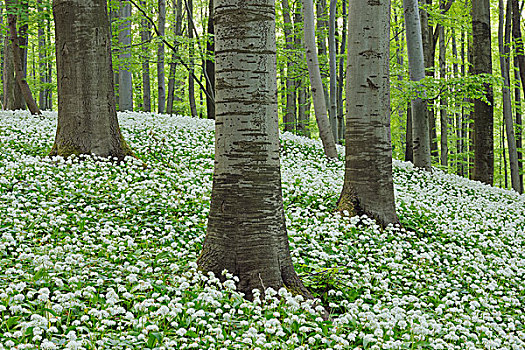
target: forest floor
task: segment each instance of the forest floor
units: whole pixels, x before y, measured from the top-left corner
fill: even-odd
[[[525,349],[525,196],[436,171],[431,174],[415,170],[409,163],[394,161],[394,175],[397,210],[405,228],[392,227],[382,230],[366,217],[342,217],[333,211],[343,180],[343,162],[326,162],[319,142],[288,134],[282,135],[282,170],[284,200],[292,256],[299,275],[329,309],[333,319],[325,322],[309,301],[291,295],[285,290],[266,292],[266,296],[247,303],[236,291],[232,275],[223,284],[214,276],[200,274],[195,265],[205,234],[213,168],[213,123],[207,120],[153,114],[127,113],[119,115],[123,134],[138,157],[149,166],[143,169],[141,161],[129,159],[123,166],[101,160],[67,160],[46,157],[55,136],[56,113],[46,113],[42,119],[24,112],[0,112],[0,349],[443,349]]]

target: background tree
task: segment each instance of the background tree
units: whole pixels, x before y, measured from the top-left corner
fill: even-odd
[[[377,0],[375,1],[351,1],[349,8],[348,59],[347,60],[347,113],[345,171],[343,188],[339,201],[339,210],[346,210],[353,215],[366,214],[375,219],[383,226],[399,222],[395,209],[392,173],[392,153],[390,135],[389,56],[390,48],[390,0]]]
[[[276,289],[285,286],[296,292],[306,294],[307,292],[295,272],[291,260],[285,223],[281,187],[278,129],[276,67],[275,11],[273,0],[214,0],[214,12],[216,40],[216,133],[215,166],[207,233],[202,252],[197,262],[201,268],[219,275],[226,269],[239,277],[238,289],[251,299],[253,289],[263,290],[269,287]]]
[[[53,0],[53,10],[55,22],[56,54],[58,81],[58,120],[56,138],[50,154],[67,157],[73,154],[93,154],[104,157],[114,157],[120,159],[133,154],[121,135],[116,113],[116,104],[114,92],[110,29],[106,1],[102,0],[85,1],[81,0]]]
[[[131,5],[128,0],[120,0],[120,17],[121,21],[120,26],[120,30],[118,34],[120,46],[119,83],[119,111],[133,111],[133,96],[132,73],[130,68],[131,52],[130,52],[132,40],[131,35]]]

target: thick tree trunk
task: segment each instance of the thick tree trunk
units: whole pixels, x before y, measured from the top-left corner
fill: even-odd
[[[209,11],[207,30],[208,34],[207,49],[207,57],[205,61],[206,89],[207,93],[206,97],[207,117],[209,119],[215,119],[215,103],[214,99],[215,93],[215,63],[214,59],[215,53],[215,43],[214,35],[215,31],[214,26],[214,15],[213,10],[214,0],[209,0]]]
[[[294,132],[296,124],[296,83],[293,77],[295,74],[295,64],[292,59],[288,57],[286,66],[287,70],[286,83],[286,109],[283,117],[284,131]],[[284,27],[287,55],[293,55],[294,49],[294,42],[292,34],[292,23],[289,3],[288,0],[282,0],[282,4]]]
[[[173,13],[176,19],[173,28],[173,33],[175,36],[173,47],[177,50],[172,52],[172,59],[170,63],[170,67],[168,83],[168,87],[167,104],[166,113],[171,114],[173,113],[173,106],[175,99],[176,72],[177,70],[177,58],[179,54],[179,38],[182,34],[182,27],[183,9],[182,0],[177,0],[176,4],[173,8]]]
[[[120,52],[119,59],[120,57],[119,74],[119,111],[133,111],[133,95],[132,74],[130,69],[131,51],[131,23],[130,19],[131,15],[131,5],[128,0],[120,0],[120,14],[121,22],[119,34]]]
[[[18,37],[16,8],[17,4],[17,0],[6,0],[6,7],[8,11],[7,17],[8,19],[9,35],[13,57],[15,76],[16,81],[23,97],[27,104],[29,109],[32,114],[42,114],[36,103],[26,79],[26,73],[23,64],[24,60],[23,55],[23,51],[21,48],[21,44]]]
[[[346,103],[347,109],[346,148],[344,184],[338,206],[341,211],[346,210],[352,215],[366,214],[375,219],[383,226],[399,222],[395,209],[392,173],[392,153],[390,133],[390,88],[389,84],[390,14],[390,0],[377,0],[373,1],[351,1],[349,9],[349,24]]]
[[[423,45],[421,31],[421,23],[419,17],[419,13],[417,0],[404,0],[403,2],[405,23],[407,40],[407,46],[409,67],[410,79],[415,82],[422,80],[425,76],[425,68],[423,52]],[[421,96],[413,99],[411,104],[412,116],[413,150],[414,166],[430,171],[431,169],[429,124],[426,104]]]
[[[158,90],[158,113],[164,113],[165,109],[166,101],[165,76],[164,67],[165,53],[165,49],[164,44],[162,40],[165,34],[166,10],[166,0],[158,0],[158,35],[161,39],[158,44],[157,53],[157,68]]]
[[[494,177],[494,156],[493,123],[493,92],[491,87],[488,83],[484,83],[484,94],[487,100],[477,99],[474,102],[474,168],[473,179],[492,185]],[[472,2],[473,48],[473,71],[474,75],[485,74],[492,74],[491,47],[490,16],[490,0],[477,0]]]
[[[121,160],[132,153],[121,134],[117,118],[112,66],[110,29],[105,0],[53,0],[53,9],[55,24],[56,52],[58,83],[58,121],[56,138],[50,154],[67,157],[73,154],[93,154],[104,157],[113,157]]]
[[[337,152],[331,127],[328,119],[326,103],[324,91],[316,48],[313,6],[313,0],[304,0],[303,6],[304,14],[304,35],[306,55],[307,62],[312,94],[314,103],[314,109],[319,130],[319,134],[323,144],[325,155],[329,158],[337,158]]]
[[[511,181],[512,187],[517,193],[522,193],[519,173],[518,158],[514,128],[512,110],[512,104],[510,82],[510,42],[511,22],[512,10],[510,4],[507,7],[507,11],[505,11],[503,0],[499,0],[499,19],[498,42],[500,57],[500,67],[503,80],[502,92],[503,114],[506,132],[509,156],[509,160],[511,173]]]
[[[224,268],[239,277],[238,289],[249,299],[253,298],[252,289],[264,290],[270,287],[276,290],[285,286],[294,292],[310,296],[295,272],[291,260],[286,230],[281,190],[278,128],[276,66],[275,13],[274,0],[215,0],[216,56],[217,79],[216,92],[216,132],[215,167],[207,234],[198,263],[203,270],[213,272],[220,277]]]
[[[149,45],[148,45],[152,38],[151,33],[151,23],[146,19],[141,19],[141,39],[142,43],[141,47],[142,59],[142,92],[143,104],[142,108],[144,112],[151,112],[151,89],[150,66]],[[142,0],[140,3],[143,7],[146,6],[146,1]]]

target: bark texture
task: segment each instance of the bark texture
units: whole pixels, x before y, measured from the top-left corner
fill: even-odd
[[[421,81],[425,76],[425,65],[423,51],[423,47],[421,25],[417,0],[404,0],[403,2],[405,23],[409,69],[410,79],[413,81]],[[430,136],[429,119],[426,104],[422,98],[418,96],[411,101],[412,140],[413,148],[412,152],[415,166],[429,171],[431,170],[430,143]]]
[[[214,19],[213,8],[214,0],[209,0],[209,12],[207,28],[208,35],[207,46],[206,44],[207,56],[204,65],[205,65],[204,69],[206,77],[206,89],[207,93],[206,96],[207,118],[210,119],[215,119],[215,103],[214,99],[215,93],[215,63],[214,59],[215,53],[215,43],[214,35],[215,31],[214,26]]]
[[[294,271],[290,256],[285,224],[281,188],[278,129],[276,67],[275,4],[273,0],[215,0],[214,13],[216,37],[216,130],[215,167],[207,234],[198,264],[203,270],[211,271],[220,276],[225,268],[239,277],[238,289],[251,299],[253,289],[263,290],[269,287],[277,289],[283,286],[303,294],[308,293]]]
[[[347,99],[346,154],[344,184],[339,203],[339,210],[347,210],[352,214],[365,214],[375,219],[383,226],[399,222],[395,209],[392,173],[392,154],[390,130],[390,97],[389,70],[390,44],[389,40],[390,22],[390,0],[376,0],[372,1],[351,1],[349,9],[349,23],[347,73]]]
[[[157,51],[157,68],[158,90],[158,113],[164,113],[166,104],[165,72],[164,71],[165,49],[163,40],[165,33],[166,11],[166,0],[158,0],[158,35],[161,39],[158,44]]]
[[[145,112],[151,112],[151,89],[150,66],[150,61],[148,44],[152,37],[151,34],[151,23],[146,19],[141,19],[141,30],[140,32],[142,44],[141,46],[142,62],[141,64],[142,68],[142,110]],[[140,4],[144,7],[146,6],[146,2],[141,0]]]
[[[324,89],[320,71],[319,61],[316,49],[314,19],[313,0],[304,0],[304,34],[306,57],[311,86],[312,95],[314,104],[314,110],[319,130],[319,134],[323,144],[325,155],[329,158],[337,158],[337,152],[334,137],[328,117],[326,101],[324,93]]]
[[[484,92],[487,101],[478,98],[474,102],[474,160],[473,179],[492,185],[494,176],[494,154],[493,125],[493,91],[490,85],[486,82]],[[474,75],[485,74],[492,74],[491,46],[490,17],[490,0],[477,0],[472,2],[472,17],[473,35],[472,54],[473,64],[472,66]]]
[[[55,142],[51,151],[51,155],[69,156],[73,154],[93,154],[104,157],[114,157],[120,159],[133,154],[121,135],[117,119],[112,66],[110,29],[105,0],[53,0],[53,9],[55,24],[56,52],[58,83],[58,122]]]
[[[120,0],[120,16],[121,22],[119,34],[118,33],[120,47],[119,81],[119,111],[133,111],[133,95],[132,74],[130,69],[131,51],[131,23],[130,19],[131,15],[131,5],[128,0]]]
[[[293,61],[292,57],[288,57],[286,66],[287,70],[286,83],[286,109],[283,117],[284,131],[294,132],[296,123],[296,93],[295,88],[296,86],[294,78],[295,73],[294,68],[295,64]],[[288,0],[282,0],[282,6],[284,26],[284,30],[287,54],[291,56],[294,50],[294,40],[292,34],[292,23],[289,4]]]

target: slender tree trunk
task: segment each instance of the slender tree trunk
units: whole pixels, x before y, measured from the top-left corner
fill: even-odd
[[[474,140],[474,170],[473,179],[492,185],[494,176],[494,156],[493,123],[493,91],[489,84],[485,82],[484,87],[484,94],[487,100],[477,99],[474,102],[474,131],[475,135]],[[490,0],[477,0],[472,2],[473,48],[473,71],[474,75],[485,74],[492,74],[491,47],[490,18]]]
[[[499,0],[499,21],[498,42],[500,57],[500,67],[503,80],[502,92],[503,108],[503,117],[505,126],[508,148],[512,187],[517,193],[522,193],[519,174],[518,159],[514,130],[512,110],[512,105],[510,83],[510,42],[511,22],[512,10],[510,4],[507,7],[507,11],[505,11],[503,0]]]
[[[121,22],[119,34],[120,52],[119,59],[120,57],[119,74],[119,111],[133,111],[133,93],[132,74],[130,69],[131,51],[131,19],[130,21],[131,13],[131,5],[128,0],[120,0],[120,14]]]
[[[464,176],[463,172],[462,153],[463,137],[463,133],[462,116],[461,112],[455,112],[456,138],[456,174],[460,176]],[[459,61],[457,45],[456,36],[454,29],[452,29],[452,50],[454,59],[453,68],[453,73],[455,78],[459,78],[459,70],[458,63]],[[459,111],[459,104],[456,104]]]
[[[329,58],[330,80],[329,99],[330,97],[330,113],[332,132],[335,140],[339,140],[337,116],[337,99],[336,92],[337,82],[336,59],[337,52],[336,47],[336,22],[337,0],[330,0],[329,29],[328,44]]]
[[[66,156],[84,154],[93,154],[103,157],[113,157],[121,160],[133,154],[121,135],[116,112],[116,102],[114,94],[110,28],[105,0],[53,0],[53,9],[55,24],[56,50],[58,85],[58,121],[56,137],[50,155]]]
[[[195,51],[194,46],[194,36],[193,15],[193,0],[185,0],[186,5],[187,17],[188,36],[189,54],[189,63],[190,71],[188,77],[188,94],[190,109],[192,117],[197,118],[198,114],[197,115],[195,92],[194,69],[194,55]]]
[[[164,65],[165,55],[165,50],[164,43],[160,40],[158,44],[157,53],[157,68],[158,90],[158,113],[165,113],[166,98]],[[158,0],[158,34],[160,39],[164,38],[165,34],[166,8],[166,0]]]
[[[167,107],[166,111],[169,115],[173,113],[173,106],[176,99],[175,92],[176,79],[177,65],[177,61],[179,57],[179,50],[180,44],[179,37],[182,36],[183,5],[181,0],[177,0],[176,6],[173,7],[173,11],[176,19],[173,31],[175,37],[173,45],[175,49],[172,52],[172,59],[170,63],[170,67],[168,85]]]
[[[412,126],[413,124],[412,119],[412,115],[411,106],[409,105],[407,106],[406,119],[406,134],[405,155],[405,161],[407,161],[414,162],[413,147],[413,133]]]
[[[214,0],[209,0],[209,11],[207,30],[208,34],[207,47],[207,57],[205,61],[206,87],[207,94],[206,98],[207,114],[207,119],[215,119],[215,103],[214,99],[215,93],[215,63],[214,59],[215,53],[215,41],[214,37],[215,33],[214,24],[214,14],[213,10],[214,6]]]
[[[448,110],[447,112],[448,105],[446,97],[441,96],[440,101],[440,117],[441,135],[440,144],[441,148],[440,157],[440,162],[442,166],[446,169],[448,168],[448,155],[449,151],[448,144]],[[438,25],[439,35],[439,55],[440,75],[440,79],[445,80],[447,75],[446,58],[446,45],[445,30],[443,25]]]
[[[203,270],[212,271],[219,277],[225,269],[239,277],[238,289],[250,300],[253,296],[252,292],[255,288],[263,292],[268,286],[276,290],[285,286],[293,292],[310,296],[295,272],[291,260],[285,222],[281,190],[278,129],[276,66],[275,10],[274,0],[215,0],[216,56],[217,79],[216,92],[216,142],[215,165],[207,234],[198,263]]]
[[[516,128],[516,144],[518,152],[518,163],[520,178],[520,184],[522,191],[524,190],[523,179],[523,171],[522,134],[523,122],[522,124],[521,103],[521,88],[520,83],[518,62],[515,56],[513,60],[514,66],[514,74],[515,84],[516,88],[514,89],[515,99],[515,112],[516,116],[515,120]]]
[[[345,173],[343,189],[338,204],[339,210],[346,210],[352,215],[365,214],[375,219],[383,226],[399,222],[395,209],[392,173],[392,152],[390,134],[390,88],[389,84],[390,14],[390,0],[378,0],[374,1],[351,1],[349,9],[349,26],[347,72],[347,115]]]
[[[293,77],[295,74],[295,69],[293,60],[289,57],[287,57],[286,68],[287,68],[286,83],[286,107],[283,119],[284,127],[284,131],[294,132],[296,124],[296,93],[295,89],[296,85],[295,81]],[[287,55],[293,55],[294,49],[294,45],[292,33],[292,28],[293,26],[291,18],[290,8],[288,0],[282,0],[282,4],[284,27]]]
[[[341,43],[339,53],[340,56],[338,64],[338,72],[339,70],[337,89],[337,114],[338,134],[339,138],[338,142],[341,142],[344,138],[345,131],[344,112],[343,96],[343,92],[345,77],[345,55],[346,51],[347,23],[347,0],[342,0],[342,28]]]
[[[525,89],[525,58],[523,42],[521,32],[521,11],[518,0],[510,0],[512,7],[512,33],[516,49],[515,66],[517,64],[522,89]],[[522,128],[521,130],[522,122],[520,104],[518,108],[516,118],[516,124],[519,126],[516,134],[517,142],[517,148],[520,150],[518,154],[520,173],[520,182],[522,190],[523,188],[523,175],[522,150]],[[518,97],[516,97],[516,103],[518,103]]]
[[[309,115],[310,107],[310,102],[307,91],[308,85],[305,79],[299,74],[295,79],[297,95],[298,112],[297,133],[304,136],[310,137],[311,135]],[[297,51],[296,58],[297,62],[305,62],[305,55],[303,49],[304,46],[302,40],[304,35],[303,30],[302,1],[297,1],[296,4],[294,16],[294,38],[295,50]]]
[[[405,23],[407,39],[407,45],[410,79],[415,82],[422,80],[425,76],[425,68],[423,52],[423,47],[418,6],[417,0],[404,0],[403,4],[405,16]],[[431,172],[430,145],[430,140],[428,119],[428,115],[426,109],[426,105],[422,97],[417,97],[412,100],[412,119],[413,149],[414,165]]]
[[[28,106],[28,107],[32,114],[41,114],[41,113],[32,95],[32,93],[26,79],[26,75],[23,63],[24,62],[23,55],[23,51],[20,46],[21,44],[18,37],[16,8],[17,4],[17,0],[6,0],[6,7],[8,12],[7,17],[8,18],[9,34],[13,56],[15,76],[16,81],[20,89],[22,95]]]
[[[151,89],[150,66],[149,47],[149,43],[152,37],[151,34],[151,26],[150,22],[146,19],[141,19],[141,39],[142,43],[141,47],[142,55],[142,84],[143,106],[143,111],[147,112],[151,112]],[[142,7],[146,7],[146,1],[144,0],[140,2]]]
[[[47,84],[47,74],[46,49],[45,23],[43,20],[43,7],[42,0],[37,0],[37,10],[39,15],[38,28],[38,73],[40,85],[39,92],[39,104],[42,110],[49,110],[50,106],[47,104],[48,100],[46,95],[48,87]]]
[[[315,34],[313,10],[313,0],[304,0],[303,6],[304,14],[304,37],[307,63],[310,80],[316,118],[319,130],[320,137],[322,141],[325,153],[328,158],[337,158],[337,152],[333,135],[327,113],[326,102],[324,94],[324,89],[320,71],[315,41]]]

